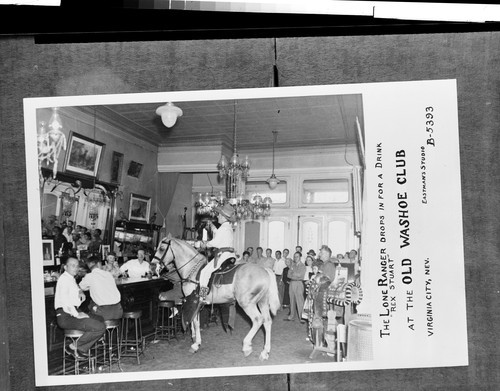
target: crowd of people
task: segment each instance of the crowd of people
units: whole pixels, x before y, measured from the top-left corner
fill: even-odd
[[[69,221],[62,226],[53,225],[50,229],[55,251],[62,255],[62,274],[58,279],[55,294],[55,306],[58,324],[62,328],[85,330],[85,334],[80,340],[78,348],[70,345],[67,352],[78,358],[85,358],[88,350],[104,333],[104,320],[121,318],[122,311],[120,293],[116,286],[115,280],[120,277],[143,278],[161,274],[162,265],[155,262],[148,262],[145,249],[138,249],[136,258],[119,263],[115,252],[109,251],[103,260],[101,250],[102,241],[100,229],[89,230],[85,227],[75,226]],[[220,209],[219,214],[220,228],[212,227],[214,238],[206,244],[223,250],[227,253],[226,257],[236,256],[237,264],[246,263],[253,263],[272,270],[275,276],[278,288],[281,308],[289,311],[286,321],[298,321],[305,323],[304,315],[307,286],[320,272],[334,282],[339,264],[350,263],[354,265],[355,277],[359,279],[360,262],[356,249],[333,257],[332,250],[325,244],[317,252],[309,250],[304,256],[302,246],[296,246],[293,254],[287,249],[273,251],[270,247],[265,250],[261,247],[257,247],[255,253],[250,246],[238,257],[232,248],[232,231],[229,227],[225,232],[224,225],[231,221],[231,212]],[[178,300],[182,295],[180,279],[174,286],[175,289],[160,294],[159,300]],[[86,297],[83,291],[89,291],[91,302],[87,313],[77,310]],[[166,267],[163,272],[174,276],[175,270]],[[215,268],[215,264],[207,275],[206,281]],[[47,230],[43,231],[47,238]]]
[[[86,256],[99,255],[103,243],[102,234],[102,230],[98,228],[94,229],[90,229],[84,226],[78,225],[75,226],[73,221],[69,220],[59,223],[55,220],[49,218],[46,223],[42,221],[42,232],[43,238],[48,238],[53,240],[54,246],[54,252],[60,256],[75,256],[79,257],[80,252]]]
[[[267,248],[264,256],[264,249],[261,247],[257,247],[255,253],[253,247],[249,247],[243,252],[242,256],[236,263],[254,263],[272,269],[275,275],[278,287],[281,306],[282,309],[289,308],[289,316],[284,320],[291,321],[298,320],[304,323],[305,321],[302,316],[304,308],[304,302],[306,297],[307,287],[315,276],[319,273],[323,273],[330,281],[334,281],[336,276],[337,268],[341,263],[350,263],[354,265],[355,279],[359,279],[360,267],[360,262],[357,251],[353,249],[343,254],[332,255],[332,251],[327,245],[323,245],[317,253],[311,249],[304,256],[302,247],[298,245],[291,257],[289,249],[279,250],[274,251],[274,257],[272,248]]]

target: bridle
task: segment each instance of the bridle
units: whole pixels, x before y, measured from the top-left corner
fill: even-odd
[[[198,281],[192,279],[193,276],[198,270],[201,265],[205,260],[204,256],[198,252],[196,252],[195,255],[179,268],[176,268],[178,273],[181,278],[181,283],[187,282],[198,283]],[[172,258],[171,262],[175,263],[176,257],[171,244],[172,238],[168,239],[162,239],[160,246],[167,243],[167,248],[161,257],[154,256],[153,259],[158,260],[161,264],[170,249],[172,254]],[[187,276],[183,278],[180,271],[194,261],[200,254],[203,257],[199,260],[198,260],[190,270]]]

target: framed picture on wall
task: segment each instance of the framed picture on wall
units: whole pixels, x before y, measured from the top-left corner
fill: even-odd
[[[97,177],[98,170],[105,144],[102,143],[81,135],[71,131],[70,135],[64,168],[66,172],[71,172],[85,175],[93,177]]]
[[[130,194],[129,215],[129,220],[144,222],[148,222],[150,213],[151,203],[151,198],[135,194]]]
[[[42,246],[43,262],[43,266],[54,266],[55,262],[54,251],[54,247],[53,240],[51,239],[42,239]]]
[[[139,178],[140,174],[141,174],[143,165],[140,163],[133,161],[131,161],[128,168],[127,175],[135,178]]]
[[[121,179],[123,163],[123,157],[124,157],[123,153],[118,153],[120,152],[113,151],[111,165],[111,173],[110,182],[115,184],[119,184],[121,183]]]

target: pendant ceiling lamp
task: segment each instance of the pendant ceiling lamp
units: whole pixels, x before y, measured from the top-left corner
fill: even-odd
[[[270,178],[268,178],[266,182],[267,182],[270,188],[270,189],[274,190],[280,182],[280,180],[276,177],[274,172],[275,164],[275,144],[277,140],[277,136],[278,132],[277,131],[273,131],[273,154],[272,163],[273,161],[272,170],[272,174]]]
[[[183,111],[172,103],[170,101],[164,105],[157,108],[155,113],[160,116],[161,116],[162,122],[168,129],[174,126],[177,120],[177,118],[183,115]]]

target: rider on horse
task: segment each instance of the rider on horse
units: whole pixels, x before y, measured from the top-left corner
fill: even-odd
[[[206,266],[201,270],[199,279],[200,287],[200,296],[202,303],[206,304],[206,298],[209,291],[208,285],[212,273],[219,268],[226,259],[235,258],[235,255],[233,246],[234,240],[233,230],[231,223],[235,221],[235,213],[233,208],[230,204],[225,204],[221,207],[214,207],[215,211],[218,212],[218,221],[220,225],[218,229],[210,221],[209,225],[213,233],[213,238],[204,245],[208,248],[212,248],[213,259],[209,260]]]

